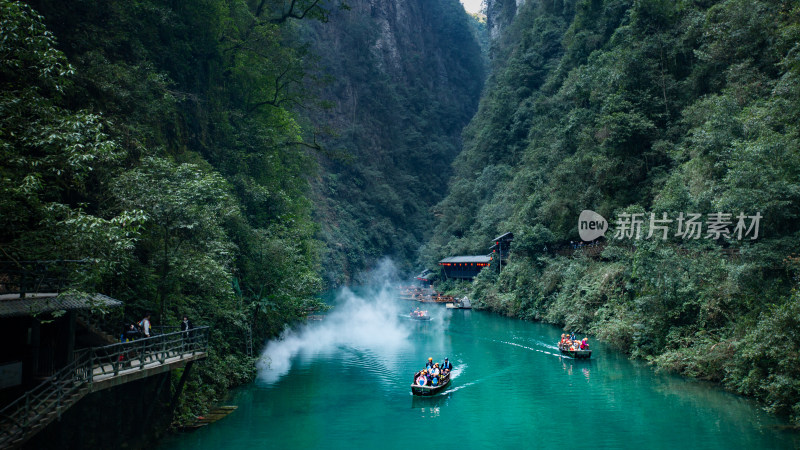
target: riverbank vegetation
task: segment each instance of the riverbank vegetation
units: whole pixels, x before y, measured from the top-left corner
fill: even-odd
[[[456,0],[384,2],[378,9],[369,1],[308,0],[284,1],[204,0],[177,3],[159,0],[0,1],[0,226],[0,251],[5,261],[83,261],[67,280],[73,290],[104,293],[124,302],[124,310],[108,323],[133,323],[152,310],[154,326],[176,325],[184,313],[197,325],[211,325],[211,348],[208,359],[189,377],[174,424],[190,422],[232,387],[255,377],[255,359],[263,343],[306,315],[325,307],[316,297],[326,283],[349,282],[384,255],[394,255],[399,265],[408,269],[433,222],[430,207],[442,199],[451,162],[460,150],[460,131],[475,111],[484,76],[484,62],[476,36],[480,31]]]
[[[32,1],[30,5],[6,0],[0,1],[0,147],[2,166],[0,173],[0,250],[6,260],[84,260],[80,272],[69,275],[72,288],[111,295],[126,304],[118,326],[140,320],[145,311],[153,311],[154,325],[176,325],[184,313],[198,325],[211,325],[211,348],[207,361],[193,372],[176,421],[190,420],[227,392],[228,387],[253,378],[255,356],[246,352],[248,342],[258,344],[320,305],[315,296],[322,288],[318,262],[320,249],[307,195],[314,163],[295,113],[288,109],[288,99],[303,99],[302,84],[275,81],[290,73],[293,80],[303,80],[306,66],[303,46],[291,46],[289,17],[299,12],[280,10],[261,2],[262,9],[245,2],[205,1],[169,6],[157,1]],[[314,6],[307,15],[322,17],[326,10]]]
[[[464,133],[465,150],[457,159],[448,197],[437,207],[440,217],[434,238],[422,254],[429,266],[444,255],[485,253],[486,240],[503,232],[515,232],[511,257],[501,273],[484,269],[470,289],[479,306],[513,316],[559,324],[570,330],[590,333],[661,369],[718,382],[735,392],[759,398],[773,411],[800,423],[800,274],[797,257],[800,227],[800,141],[800,7],[789,1],[742,1],[582,0],[526,3],[517,10],[511,1],[489,1],[489,27],[505,27],[493,42],[491,74],[478,113]],[[762,215],[758,238],[730,236],[688,239],[677,237],[675,220],[665,240],[658,231],[648,239],[650,216],[677,218],[680,213],[732,213],[732,231],[740,212]],[[578,215],[588,208],[608,219],[611,228],[598,255],[572,248],[570,241],[578,241]],[[643,212],[641,239],[614,239],[615,217]]]

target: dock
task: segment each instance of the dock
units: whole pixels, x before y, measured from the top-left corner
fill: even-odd
[[[402,286],[399,288],[401,300],[415,301],[421,303],[443,303],[454,302],[455,298],[452,296],[442,294],[430,288],[425,287],[407,286]]]

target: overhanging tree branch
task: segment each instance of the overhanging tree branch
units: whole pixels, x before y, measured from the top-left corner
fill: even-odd
[[[248,112],[251,112],[260,107],[269,105],[275,107],[280,107],[284,102],[294,101],[296,100],[288,96],[281,99],[281,93],[286,91],[291,83],[298,83],[302,81],[292,77],[288,76],[292,67],[287,67],[275,78],[274,85],[274,92],[271,99],[255,103],[248,108]]]
[[[313,10],[318,7],[321,0],[313,0],[311,3],[304,7],[299,6],[297,0],[291,0],[288,10],[284,11],[281,16],[271,19],[271,23],[280,24],[285,22],[289,19],[292,18],[300,20],[304,18]],[[264,0],[262,0],[261,5],[259,5],[259,9],[263,6]],[[300,8],[296,12],[295,10],[296,6]]]
[[[304,141],[294,141],[286,142],[286,146],[294,145],[298,145],[306,147],[315,150],[320,151],[324,150],[321,144],[318,143],[317,140],[318,133],[314,132],[313,135],[313,142],[309,143]]]

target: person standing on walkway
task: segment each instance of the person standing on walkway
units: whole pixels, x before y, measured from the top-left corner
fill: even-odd
[[[191,342],[191,330],[194,328],[192,322],[189,320],[187,315],[184,315],[181,323],[180,328],[184,342],[184,348],[188,349]]]
[[[151,326],[150,319],[151,313],[147,312],[144,317],[139,323],[139,327],[140,326],[145,337],[146,338],[152,337],[151,336]]]
[[[189,320],[187,315],[184,315],[181,324],[181,331],[186,333],[185,334],[185,335],[189,333],[187,332],[192,329],[193,325],[190,320]]]

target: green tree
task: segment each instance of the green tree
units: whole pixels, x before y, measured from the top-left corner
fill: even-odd
[[[18,2],[4,1],[0,5],[0,134],[0,229],[0,248],[4,257],[15,260],[52,259],[87,259],[95,263],[82,281],[87,287],[98,281],[98,277],[120,272],[119,262],[130,258],[142,217],[141,209],[118,210],[115,215],[104,215],[98,206],[102,199],[96,192],[103,189],[113,175],[115,166],[124,154],[105,131],[105,120],[99,115],[80,110],[74,111],[62,106],[63,93],[69,86],[74,69],[57,48],[54,36],[46,30],[41,17],[29,7]]]

